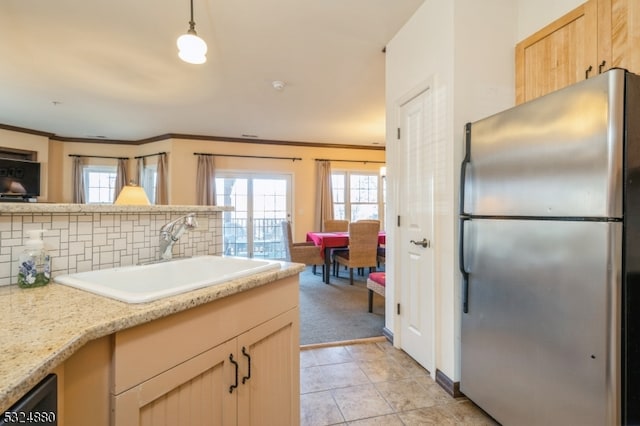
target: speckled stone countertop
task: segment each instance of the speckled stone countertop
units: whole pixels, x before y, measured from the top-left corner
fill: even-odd
[[[190,205],[123,205],[101,204],[67,204],[45,203],[0,203],[0,214],[41,213],[111,213],[180,212],[205,212],[228,211],[234,210],[233,206],[212,206]]]
[[[7,409],[50,372],[68,358],[88,341],[191,308],[284,278],[298,274],[304,269],[304,265],[283,262],[280,269],[261,273],[205,288],[143,304],[128,304],[56,283],[33,289],[22,289],[14,285],[0,287],[0,341],[2,345],[0,356],[0,413]]]

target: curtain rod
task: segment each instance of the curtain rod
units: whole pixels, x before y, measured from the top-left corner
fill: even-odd
[[[159,152],[154,154],[150,154],[139,156],[135,156],[134,159],[139,159],[148,157],[155,156],[165,155],[167,153],[165,152]]]
[[[113,159],[123,160],[127,160],[131,158],[128,157],[124,157],[104,156],[86,155],[70,154],[69,153],[69,157],[91,158]]]
[[[297,160],[302,160],[302,158],[298,157],[280,157],[262,156],[240,155],[223,154],[201,153],[194,153],[194,155],[214,156],[225,157],[251,158],[268,159],[272,159],[291,160],[294,162]]]
[[[361,160],[351,160],[331,159],[315,159],[315,161],[319,161],[340,162],[346,162],[361,163],[365,164],[370,163],[381,164],[385,164],[385,161],[381,161]]]

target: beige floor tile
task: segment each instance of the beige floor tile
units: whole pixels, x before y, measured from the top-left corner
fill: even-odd
[[[429,376],[417,375],[419,376],[413,376],[411,377],[420,384],[426,389],[427,395],[434,400],[436,404],[446,404],[457,401],[449,394]]]
[[[303,394],[320,391],[329,390],[330,386],[325,382],[322,370],[319,366],[312,367],[302,368],[300,372],[300,393]]]
[[[301,426],[322,426],[343,423],[344,419],[333,397],[328,390],[323,392],[310,393],[301,395],[300,405],[301,417]]]
[[[321,348],[310,350],[316,361],[317,365],[334,364],[348,362],[350,362],[354,360],[350,353],[346,348],[342,346],[332,347]]]
[[[302,368],[300,372],[300,382],[301,394],[315,392],[361,384],[366,384],[371,383],[369,379],[356,363],[353,362],[349,363],[342,363],[338,364],[324,365]]]
[[[454,399],[433,380],[427,371],[404,352],[395,348],[388,341],[301,350],[301,426],[346,424],[355,425],[416,425],[497,426],[497,423],[467,398]]]
[[[306,368],[318,365],[315,357],[311,350],[304,350],[300,352],[300,368]]]
[[[399,413],[398,416],[405,426],[425,426],[429,425],[444,426],[459,426],[458,421],[454,418],[452,413],[446,409],[444,405],[426,408]]]
[[[363,360],[358,363],[360,367],[371,381],[374,382],[395,381],[410,377],[410,373],[392,358],[387,356],[382,357],[369,360]]]
[[[366,385],[354,386],[331,390],[332,394],[345,419],[349,421],[384,415],[393,413],[393,410],[382,396],[376,389],[372,383]]]
[[[452,414],[458,422],[459,424],[466,425],[489,426],[496,426],[500,425],[496,422],[472,402],[468,400],[464,400],[445,405],[446,407]]]
[[[416,361],[403,351],[392,347],[392,350],[386,351],[386,354],[394,360],[400,365],[404,368],[408,370],[411,375],[421,375],[429,376],[429,372]]]
[[[323,375],[323,380],[327,385],[328,387],[333,389],[363,384],[369,384],[370,380],[361,369],[358,364],[354,362],[346,363],[327,365],[318,367]]]
[[[385,356],[385,351],[380,348],[377,343],[368,343],[364,344],[359,344],[347,345],[346,348],[349,352],[355,361],[377,359]]]
[[[364,426],[403,426],[403,424],[399,417],[395,414],[390,415],[380,416],[370,418],[352,421],[348,423],[349,425]]]
[[[441,401],[435,397],[414,379],[404,379],[404,380],[385,382],[375,384],[376,388],[396,412],[406,411],[438,405]]]

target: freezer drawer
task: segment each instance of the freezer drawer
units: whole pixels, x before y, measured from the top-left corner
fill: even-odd
[[[619,325],[622,222],[612,222],[508,220],[475,219],[463,222],[463,266],[468,275],[468,312],[462,314],[461,347],[461,391],[504,425],[541,425],[558,424],[603,425],[619,423]]]
[[[476,216],[613,217],[622,218],[622,176],[625,76],[624,70],[613,70],[594,78],[587,80],[471,124],[467,126],[467,158],[463,164],[464,182],[463,213]],[[637,79],[629,79],[629,84],[637,83]]]

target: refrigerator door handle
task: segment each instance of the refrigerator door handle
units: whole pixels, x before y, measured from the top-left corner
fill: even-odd
[[[462,162],[461,166],[460,179],[459,202],[459,214],[464,216],[465,193],[465,189],[467,166],[471,160],[470,156],[471,134],[471,123],[467,123],[465,126],[465,156]]]
[[[469,273],[465,270],[464,253],[464,223],[471,218],[465,216],[464,208],[466,176],[467,166],[471,160],[470,156],[471,144],[471,123],[467,123],[465,126],[465,156],[461,165],[459,200],[459,212],[460,216],[459,223],[459,268],[462,275],[462,305],[463,313],[467,314],[469,309],[468,297],[469,289]]]
[[[464,235],[465,221],[470,220],[468,217],[460,217],[459,224],[459,268],[462,275],[462,305],[463,313],[467,314],[469,311],[469,302],[468,298],[469,292],[469,273],[465,270],[464,247]]]

